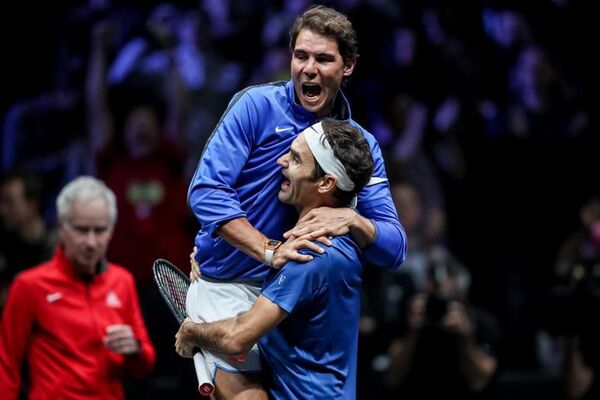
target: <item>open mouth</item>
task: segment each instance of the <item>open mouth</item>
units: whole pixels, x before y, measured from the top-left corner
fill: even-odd
[[[284,179],[281,185],[281,190],[285,191],[289,189],[291,185],[291,181],[288,179]]]
[[[303,83],[302,86],[302,93],[305,98],[314,100],[315,99],[320,95],[322,90],[321,86],[315,83]]]

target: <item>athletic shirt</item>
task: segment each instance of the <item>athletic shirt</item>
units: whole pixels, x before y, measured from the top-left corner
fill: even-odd
[[[215,231],[225,222],[245,216],[253,226],[269,238],[282,240],[283,233],[294,225],[298,218],[295,208],[280,202],[277,197],[283,179],[282,168],[277,163],[278,158],[287,153],[292,142],[298,134],[316,121],[316,117],[295,102],[293,85],[291,81],[249,87],[238,93],[232,99],[208,141],[188,191],[189,204],[202,226],[194,240],[198,250],[196,257],[203,275],[223,281],[246,279],[262,281],[270,269],[224,241]],[[351,119],[348,102],[340,91],[335,107],[338,118],[354,125],[362,132],[370,146],[375,166],[373,176],[382,178],[381,183],[367,187],[359,194],[357,212],[375,222],[376,235],[373,243],[363,251],[363,256],[374,265],[395,269],[405,257],[406,237],[398,219],[387,182],[384,163],[379,146],[374,137]]]
[[[348,235],[334,238],[324,254],[315,256],[312,262],[304,264],[289,262],[278,272],[272,271],[267,278],[261,294],[289,313],[289,317],[260,339],[259,344],[268,378],[267,388],[274,399],[354,399],[356,395],[356,372],[361,280],[362,267],[358,256],[359,250]]]

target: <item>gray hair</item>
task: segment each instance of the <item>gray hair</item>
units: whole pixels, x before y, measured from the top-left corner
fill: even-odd
[[[75,201],[87,201],[99,198],[103,198],[108,206],[110,223],[114,225],[117,217],[117,213],[116,198],[114,192],[101,181],[91,176],[81,176],[68,183],[60,192],[56,200],[56,205],[59,221],[63,222],[67,221],[70,216],[72,206]]]

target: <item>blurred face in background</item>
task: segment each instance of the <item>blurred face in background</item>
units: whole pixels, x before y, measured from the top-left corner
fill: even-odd
[[[109,207],[102,197],[87,201],[77,200],[72,204],[69,216],[66,221],[61,221],[58,232],[60,241],[64,248],[65,255],[71,262],[76,271],[83,275],[94,276],[100,262],[105,256],[113,231],[113,224],[110,220]]]
[[[128,153],[134,158],[143,158],[151,155],[159,148],[161,133],[161,127],[159,119],[156,112],[151,107],[141,106],[135,108],[128,114],[125,125],[125,143]]]
[[[412,233],[418,230],[422,221],[422,207],[419,194],[414,186],[407,184],[397,184],[392,186],[392,195],[398,214],[400,220],[408,233]]]
[[[14,179],[4,183],[0,188],[0,226],[9,231],[14,230],[31,220],[37,213],[37,202],[27,199],[25,195],[25,189],[23,184],[19,179]]]

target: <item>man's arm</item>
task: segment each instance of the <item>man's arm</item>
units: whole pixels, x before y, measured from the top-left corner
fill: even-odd
[[[584,362],[583,355],[580,348],[580,336],[566,338],[566,351],[562,378],[564,385],[567,398],[572,399],[579,399],[589,390],[595,378],[593,370]]]
[[[34,318],[33,311],[33,307],[31,303],[32,293],[25,283],[17,278],[11,287],[3,313],[0,328],[0,391],[3,399],[18,399],[21,382],[21,369],[30,339]]]
[[[425,321],[425,317],[426,297],[422,294],[418,294],[410,298],[407,318],[408,326],[408,332],[404,337],[394,339],[391,344],[388,350],[388,354],[390,361],[390,367],[384,378],[385,384],[392,388],[396,388],[404,382],[410,369],[414,362],[415,352],[420,333]]]
[[[443,329],[452,333],[458,334],[460,338],[460,365],[461,371],[470,390],[474,392],[482,391],[488,384],[496,372],[497,364],[495,357],[483,351],[475,341],[472,324],[464,304],[460,302],[455,301],[448,303],[448,311],[444,317],[442,323]]]
[[[221,227],[218,232],[227,242],[260,262],[265,262],[265,242],[269,239],[253,227],[247,219],[243,218],[239,218],[228,222]],[[287,240],[273,258],[272,263],[274,268],[280,268],[286,263],[291,260],[302,263],[311,261],[313,257],[309,254],[302,254],[297,251],[301,249],[307,249],[318,253],[322,253],[323,249],[312,242],[312,237],[306,235],[302,237],[289,236]],[[327,245],[332,243],[325,237],[320,237],[319,241]]]
[[[288,313],[264,296],[260,296],[250,310],[236,317],[211,323],[194,323],[188,319],[182,324],[176,335],[176,352],[183,357],[192,357],[196,347],[204,348],[210,351],[215,351],[230,354],[243,354],[248,352],[261,337],[287,317]]]
[[[109,110],[108,103],[108,92],[106,80],[106,72],[108,60],[108,45],[115,28],[113,22],[107,20],[96,23],[92,30],[91,39],[91,47],[86,76],[85,89],[86,111],[86,119],[89,141],[93,151],[95,153],[104,148],[111,139],[114,134],[114,126],[112,116]]]
[[[461,370],[470,389],[474,392],[480,392],[488,385],[496,370],[497,366],[497,362],[495,358],[481,350],[474,341],[472,337],[466,337],[462,339],[461,348]]]
[[[127,306],[130,326],[130,336],[137,346],[137,350],[130,353],[125,353],[126,368],[133,378],[141,378],[149,374],[154,366],[156,358],[156,352],[154,347],[150,340],[143,318],[135,283],[132,276],[129,276],[129,293]]]

